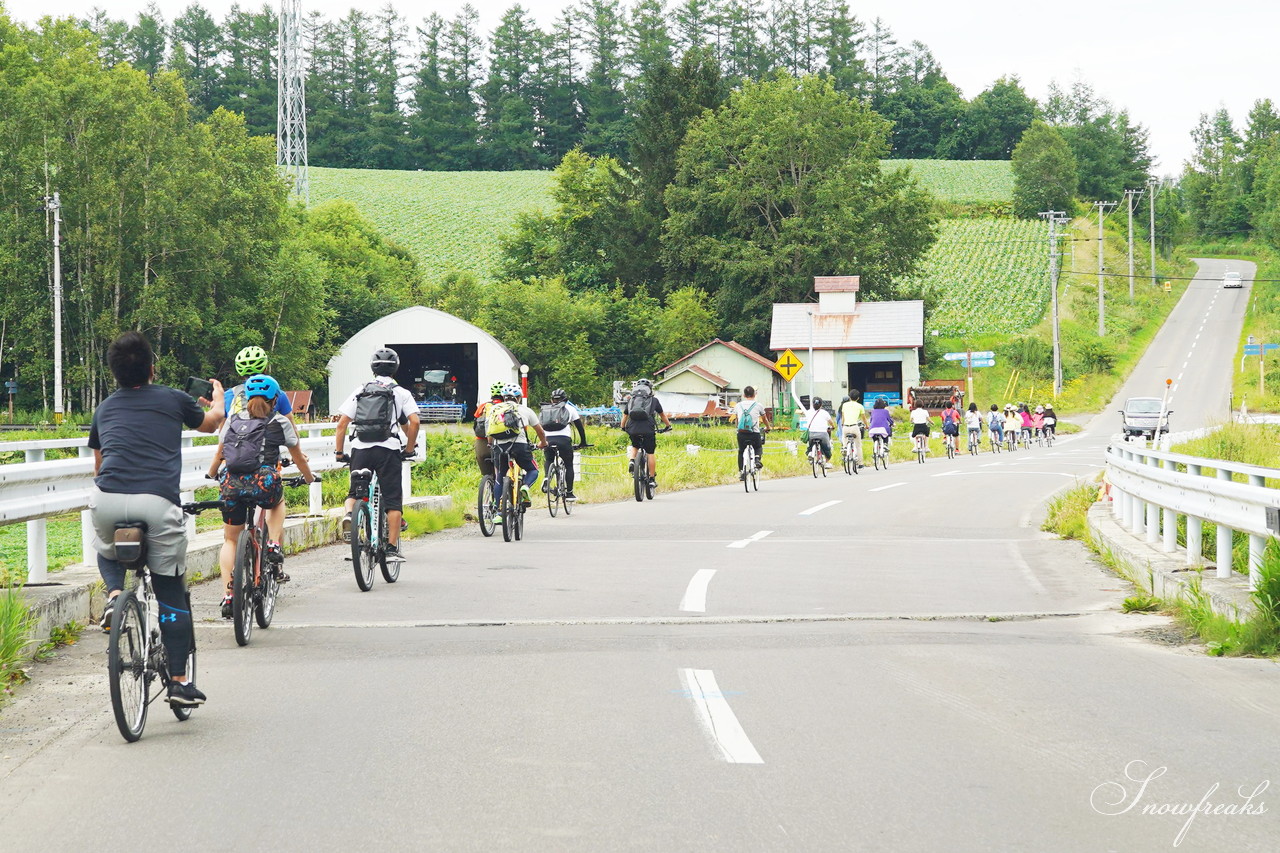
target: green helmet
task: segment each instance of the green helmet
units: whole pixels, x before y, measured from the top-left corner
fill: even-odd
[[[235,358],[235,369],[240,376],[249,376],[265,372],[268,364],[268,356],[265,350],[258,346],[249,346],[242,349]]]
[[[503,391],[505,383],[501,381],[493,383],[490,387],[490,398],[499,398],[503,396]]]

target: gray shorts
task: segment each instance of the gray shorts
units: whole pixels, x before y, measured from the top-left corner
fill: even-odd
[[[98,554],[108,559],[116,559],[114,543],[115,524],[121,522],[144,522],[147,526],[147,565],[153,573],[168,576],[184,574],[187,549],[187,539],[183,513],[180,507],[157,495],[145,494],[124,494],[103,492],[95,487],[91,493],[89,503],[95,533],[93,545]]]

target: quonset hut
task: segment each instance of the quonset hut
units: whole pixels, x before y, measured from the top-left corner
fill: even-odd
[[[369,363],[372,352],[384,346],[394,349],[400,357],[400,367],[395,377],[398,383],[413,393],[425,420],[459,420],[473,411],[479,397],[496,381],[519,382],[519,362],[511,351],[491,335],[476,326],[448,313],[422,306],[414,306],[382,317],[352,336],[329,361],[329,403],[331,412],[358,386],[371,378]]]

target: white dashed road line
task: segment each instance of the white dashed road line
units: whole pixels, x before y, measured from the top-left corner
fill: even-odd
[[[825,509],[843,502],[840,500],[832,500],[807,509],[797,514],[801,516],[811,516]]]
[[[870,492],[879,492],[908,484],[904,482],[898,482],[879,487],[874,488],[867,490]]]
[[[709,583],[717,571],[713,569],[700,569],[695,574],[688,586],[684,596],[680,603],[679,609],[684,612],[705,612],[706,606],[706,599]]]
[[[751,742],[719,689],[712,671],[682,668],[680,674],[703,727],[727,763],[764,764],[763,760]]]
[[[774,531],[760,531],[745,539],[734,541],[726,546],[730,548],[744,548],[753,542],[758,541],[772,534]]]

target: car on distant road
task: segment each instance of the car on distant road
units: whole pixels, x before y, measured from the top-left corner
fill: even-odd
[[[1242,288],[1243,284],[1241,273],[1232,271],[1225,273],[1221,283],[1224,288]]]
[[[1165,411],[1161,416],[1162,399],[1158,397],[1132,397],[1125,401],[1124,408],[1120,410],[1124,440],[1127,441],[1134,436],[1152,440],[1159,433],[1169,432],[1168,418],[1172,411]]]

